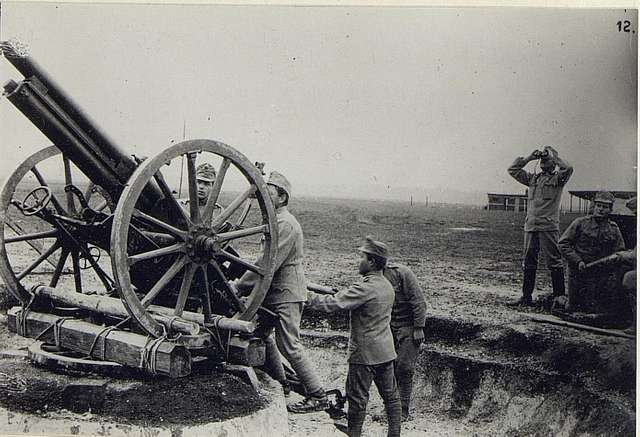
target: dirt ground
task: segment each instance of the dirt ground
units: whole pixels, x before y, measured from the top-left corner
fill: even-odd
[[[414,270],[425,292],[428,307],[427,340],[444,348],[456,347],[467,340],[465,329],[475,332],[476,326],[485,327],[477,341],[493,345],[489,353],[515,360],[539,362],[551,341],[556,349],[569,344],[569,351],[578,350],[585,357],[591,349],[598,356],[577,371],[584,373],[597,372],[596,366],[623,361],[631,367],[635,380],[635,342],[624,339],[614,339],[576,330],[534,323],[528,317],[537,310],[516,310],[506,305],[520,296],[523,213],[488,211],[475,207],[451,205],[411,206],[407,203],[319,199],[295,199],[289,207],[299,220],[305,233],[305,272],[309,281],[342,288],[358,280],[356,248],[361,245],[364,236],[371,235],[389,245],[392,260],[406,264]],[[413,412],[414,419],[402,426],[406,435],[473,435],[473,431],[460,422],[425,411]],[[343,387],[346,369],[344,351],[313,347],[309,351],[328,387]],[[333,426],[325,412],[301,416],[290,416],[290,425],[294,435],[333,435]],[[347,314],[327,318],[305,311],[302,326],[316,330],[347,329]],[[382,435],[385,427],[380,401],[373,388],[369,422],[371,435]],[[31,342],[6,333],[6,327],[0,325],[0,349],[24,345]],[[535,296],[550,292],[549,276],[542,259]],[[624,398],[635,399],[635,384],[625,379],[611,393],[622,391]],[[529,351],[518,349],[523,338],[534,338],[539,344]],[[561,231],[578,215],[561,214]],[[574,358],[567,353],[554,358],[571,365]],[[509,330],[515,346],[502,337],[504,330]],[[477,346],[478,356],[488,351]],[[474,354],[473,344],[464,353]]]

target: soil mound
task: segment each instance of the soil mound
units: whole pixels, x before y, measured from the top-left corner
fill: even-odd
[[[157,377],[142,379],[119,379],[94,376],[77,376],[56,373],[36,367],[26,360],[12,359],[0,359],[0,389],[4,394],[0,399],[0,405],[8,410],[40,414],[56,413],[65,410],[80,414],[90,413],[118,423],[133,424],[142,426],[164,424],[196,425],[219,421],[250,414],[264,407],[267,403],[250,386],[235,376],[216,371],[208,374],[194,375],[187,378],[175,379]]]

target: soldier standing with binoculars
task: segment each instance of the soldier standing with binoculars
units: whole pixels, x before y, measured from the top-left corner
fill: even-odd
[[[536,150],[526,157],[518,157],[508,169],[509,174],[519,182],[528,187],[528,194],[527,211],[524,229],[524,251],[522,296],[516,304],[521,305],[532,305],[532,294],[535,287],[535,281],[540,249],[544,251],[551,276],[554,297],[565,295],[563,263],[558,245],[559,233],[559,213],[562,191],[574,171],[572,167],[567,161],[560,158],[557,151],[552,146],[545,146],[542,151]],[[529,162],[539,160],[541,173],[530,173],[523,169]]]

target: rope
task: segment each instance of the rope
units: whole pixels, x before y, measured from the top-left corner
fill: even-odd
[[[166,332],[165,335],[157,338],[150,341],[151,337],[147,337],[147,341],[145,345],[141,350],[140,361],[139,367],[150,372],[153,375],[157,374],[156,363],[157,365],[157,351],[160,346],[162,342],[166,340]]]
[[[108,326],[103,329],[95,336],[87,356],[84,358],[92,358],[92,354],[99,338],[103,336],[101,360],[104,361],[106,360],[106,341],[109,334],[113,331],[118,329],[118,325],[114,326]]]
[[[35,341],[37,341],[46,333],[53,328],[54,334],[54,342],[56,347],[61,347],[60,342],[60,330],[62,325],[65,321],[74,319],[74,317],[60,317],[54,322],[46,328],[35,337]]]
[[[18,334],[24,337],[27,337],[27,319],[30,308],[35,299],[35,294],[31,294],[30,301],[25,305],[23,302],[22,308],[16,316],[16,329]]]

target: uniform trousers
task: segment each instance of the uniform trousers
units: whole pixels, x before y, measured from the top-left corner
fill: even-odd
[[[279,317],[277,321],[268,321],[262,317],[258,317],[255,333],[256,337],[263,338],[266,346],[265,370],[276,380],[281,381],[286,380],[280,353],[287,359],[303,385],[307,396],[324,396],[324,391],[314,366],[308,358],[300,341],[300,333],[299,329],[304,302],[289,302],[285,303],[277,303],[265,305],[266,308],[276,313]]]
[[[398,387],[402,408],[402,415],[408,415],[412,391],[412,385],[415,365],[419,354],[420,344],[415,342],[413,338],[414,326],[404,326],[406,327],[391,328],[397,357],[394,363],[394,369]]]
[[[394,373],[394,362],[390,361],[385,363],[374,365],[356,364],[350,363],[346,383],[346,393],[348,401],[348,410],[347,414],[348,424],[348,436],[353,437],[360,437],[366,414],[366,409],[369,398],[369,391],[373,380],[384,403],[388,421],[388,437],[395,437],[400,436],[401,418],[401,405],[396,381]]]

